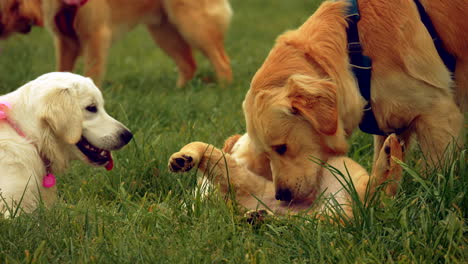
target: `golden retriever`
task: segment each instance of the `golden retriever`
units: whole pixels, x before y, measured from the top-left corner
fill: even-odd
[[[296,200],[289,202],[279,201],[272,178],[269,161],[265,154],[256,151],[248,134],[242,136],[237,135],[226,140],[223,150],[218,149],[209,144],[201,142],[193,142],[185,146],[181,150],[170,157],[168,168],[174,172],[187,172],[194,168],[199,169],[203,174],[203,180],[198,183],[203,188],[206,183],[212,183],[217,186],[222,193],[226,194],[232,189],[235,193],[235,198],[237,202],[248,210],[267,209],[277,214],[296,213],[307,210],[310,214],[315,212],[326,213],[329,207],[325,204],[317,204],[317,198],[321,195],[329,198],[333,196],[342,207],[348,217],[353,217],[351,205],[353,201],[347,190],[348,186],[343,186],[341,182],[345,182],[337,173],[333,173],[330,166],[347,176],[347,171],[360,199],[364,200],[366,195],[374,193],[378,185],[388,181],[386,192],[393,196],[397,187],[396,181],[401,177],[401,168],[392,158],[401,159],[403,155],[401,146],[396,136],[392,135],[387,138],[379,154],[370,177],[365,169],[348,157],[338,156],[328,159],[327,165],[321,164],[314,183],[317,187],[300,200]],[[307,161],[312,164],[312,160]]]
[[[350,67],[347,45],[346,1],[327,2],[322,4],[314,14],[299,28],[282,34],[253,78],[243,104],[248,133],[256,149],[269,157],[272,175],[278,197],[282,200],[303,199],[316,189],[321,165],[310,163],[308,158],[312,156],[325,161],[332,157],[345,154],[348,148],[347,139],[360,122],[366,102],[360,94],[355,78]],[[463,124],[463,116],[460,109],[467,105],[468,61],[468,21],[464,18],[468,12],[468,6],[464,0],[437,1],[421,0],[442,38],[447,50],[458,58],[454,84],[450,73],[441,60],[412,0],[359,0],[361,16],[358,26],[364,53],[373,60],[371,105],[380,129],[387,133],[404,130],[399,136],[406,144],[415,135],[429,165],[436,165],[443,159],[444,152],[449,146],[462,145],[461,132]],[[374,142],[374,158],[382,146],[386,136],[376,136]]]
[[[42,13],[39,4],[36,0],[20,1],[22,2],[16,1],[2,0],[0,3],[0,38],[6,38],[11,34],[15,32],[19,32],[24,34],[29,33],[33,25],[42,26],[43,24]]]
[[[64,171],[72,160],[81,160],[95,166],[105,166],[108,170],[112,169],[113,161],[110,151],[120,149],[132,139],[132,134],[126,127],[106,113],[101,92],[94,84],[91,79],[69,73],[54,72],[43,75],[36,79],[27,83],[15,91],[0,97],[0,213],[8,215],[18,207],[27,212],[34,210],[41,199],[47,207],[54,202],[56,195],[55,182],[47,182],[52,173],[58,174]]]
[[[78,57],[83,54],[85,65],[85,75],[90,77],[99,85],[105,72],[105,67],[111,43],[139,24],[144,24],[150,33],[156,44],[175,61],[179,72],[177,86],[182,86],[192,79],[196,70],[196,64],[192,52],[193,48],[201,50],[214,66],[218,79],[222,81],[231,81],[232,75],[229,58],[224,49],[224,39],[232,14],[228,0],[140,0],[136,1],[118,0],[1,0],[0,5],[0,16],[2,22],[0,26],[0,37],[5,37],[14,32],[28,32],[31,25],[45,25],[54,36],[58,71],[72,71]]]

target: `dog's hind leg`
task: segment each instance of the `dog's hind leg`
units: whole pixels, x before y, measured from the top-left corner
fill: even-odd
[[[216,75],[218,80],[224,83],[228,83],[232,81],[232,72],[230,64],[230,59],[225,51],[223,41],[223,37],[220,33],[215,31],[215,28],[209,29],[208,27],[207,31],[199,34],[205,34],[205,37],[198,35],[189,42],[195,43],[196,47],[208,58],[216,71]],[[213,33],[208,33],[211,29]]]
[[[380,185],[385,182],[387,182],[385,189],[386,194],[391,196],[395,195],[402,175],[402,168],[394,159],[402,161],[403,159],[403,149],[401,143],[398,139],[395,134],[390,134],[383,143],[381,148],[378,152],[378,156],[373,166],[370,182],[370,192],[373,193],[378,185]]]
[[[174,60],[178,68],[179,74],[177,82],[177,87],[182,87],[193,78],[197,67],[192,54],[192,49],[179,33],[175,27],[166,19],[159,25],[146,25],[153,39],[160,48]]]
[[[63,36],[55,36],[54,40],[56,49],[56,63],[58,71],[67,72],[72,72],[75,66],[76,60],[79,55],[80,51],[80,45],[78,40],[71,38]]]
[[[387,137],[388,136],[375,135],[373,136],[374,142],[374,147],[373,164],[375,165],[377,160],[379,156],[380,150],[381,150],[384,143]]]
[[[386,136],[374,135],[374,146],[373,167],[375,166],[380,154],[382,153],[382,149],[388,138],[388,136]],[[413,131],[409,130],[407,130],[398,135],[399,142],[400,140],[401,147],[403,150],[403,155],[400,160],[404,161],[405,159],[405,152],[404,150],[409,147],[411,142]]]
[[[210,3],[198,3],[195,5],[184,0],[178,1],[166,1],[166,7],[170,21],[176,26],[178,30],[187,42],[195,48],[201,50],[204,55],[208,58],[215,69],[218,80],[229,83],[232,79],[232,72],[229,58],[224,48],[224,43],[225,31],[227,30],[232,14],[228,1],[218,1]]]
[[[222,82],[232,82],[232,72],[230,64],[230,59],[225,51],[223,42],[224,38],[220,32],[216,32],[216,30],[213,25],[207,25],[208,28],[204,29],[194,29],[199,31],[199,33],[193,34],[189,41],[190,43],[194,43],[194,46],[201,50],[204,55],[208,58],[215,69],[218,80]]]

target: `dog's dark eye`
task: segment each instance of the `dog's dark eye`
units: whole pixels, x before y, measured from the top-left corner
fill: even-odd
[[[97,112],[97,107],[95,105],[91,105],[89,106],[88,107],[87,105],[86,110],[90,112],[95,113]]]
[[[287,150],[287,148],[286,144],[280,144],[282,145],[277,145],[272,147],[274,151],[278,153],[279,155],[283,155]]]

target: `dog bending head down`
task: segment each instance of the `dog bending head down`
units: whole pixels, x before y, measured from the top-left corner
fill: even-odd
[[[43,21],[41,8],[41,4],[39,0],[0,0],[0,38],[6,38],[11,34],[16,32],[23,33],[29,33],[33,25],[43,26]]]
[[[120,149],[131,140],[132,134],[125,126],[107,114],[104,108],[104,102],[101,92],[90,79],[75,74],[54,72],[42,76],[26,84],[15,91],[0,97],[0,102],[6,102],[12,106],[8,111],[8,122],[0,120],[0,192],[7,201],[18,202],[21,195],[25,192],[22,207],[29,210],[34,208],[39,190],[46,204],[52,203],[47,198],[55,195],[50,194],[53,188],[44,188],[41,184],[46,173],[61,173],[68,167],[70,160],[81,160],[92,165],[101,166],[111,169],[113,164],[111,151]],[[17,132],[24,133],[24,137]]]
[[[341,137],[336,137],[336,133],[345,133],[339,126],[336,108],[336,97],[334,84],[325,80],[316,79],[302,75],[292,75],[283,85],[283,89],[277,89],[265,91],[250,91],[244,102],[244,108],[247,124],[247,129],[258,152],[264,153],[269,157],[273,180],[275,184],[277,199],[287,201],[304,199],[320,185],[322,165],[311,161],[310,157],[314,157],[321,161],[326,162],[329,157],[346,154],[347,144]]]
[[[247,131],[257,150],[269,156],[278,200],[304,199],[322,179],[318,164],[311,165],[310,156],[326,162],[330,157],[346,154],[347,146],[346,139],[359,124],[363,116],[365,101],[359,90],[349,59],[347,33],[347,1],[325,1],[310,18],[298,28],[281,35],[253,79],[244,102],[244,111],[247,123]],[[441,167],[446,166],[446,154],[456,150],[456,146],[463,146],[462,140],[463,116],[454,99],[451,76],[438,55],[430,35],[420,19],[417,8],[412,1],[360,1],[360,16],[359,27],[363,51],[373,62],[372,70],[371,105],[378,127],[386,134],[397,131],[407,145],[415,137],[425,157],[426,166]],[[463,20],[451,19],[467,12],[461,2],[448,5],[442,1],[424,1],[424,6],[436,26],[453,28],[444,32],[442,39],[457,60],[457,69],[455,73],[456,92],[461,107],[466,88],[467,64],[461,59],[466,57],[468,49],[459,49],[461,43],[467,43],[468,39],[461,33],[468,27],[468,23],[454,23]],[[378,160],[377,154],[387,136],[375,136],[374,161]]]
[[[331,156],[343,156],[347,151],[346,135],[352,131],[346,131],[339,114],[339,99],[337,93],[337,84],[326,71],[326,63],[311,57],[313,48],[309,44],[307,39],[299,31],[291,31],[280,36],[261,68],[257,72],[252,80],[251,87],[243,103],[244,113],[246,118],[247,130],[257,151],[264,153],[269,157],[273,180],[275,184],[277,199],[285,201],[304,199],[320,185],[322,165],[311,162],[311,156],[325,163]],[[360,115],[345,120],[357,126],[360,120]],[[346,57],[339,55],[332,59],[346,63]],[[362,102],[355,102],[356,108],[360,111]],[[325,50],[328,56],[332,53]]]

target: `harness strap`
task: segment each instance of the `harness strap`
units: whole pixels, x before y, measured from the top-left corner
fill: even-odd
[[[382,131],[379,127],[371,106],[371,86],[372,64],[371,59],[362,53],[363,50],[360,42],[357,24],[360,19],[359,9],[357,0],[347,0],[350,4],[347,12],[348,26],[347,31],[348,47],[348,51],[351,67],[357,81],[361,95],[367,102],[359,128],[366,133],[378,135],[386,135],[390,134]],[[455,72],[456,58],[445,50],[442,41],[438,36],[436,31],[428,15],[419,0],[414,0],[419,12],[423,24],[424,24],[432,38],[439,55],[448,69],[452,72]],[[395,129],[394,133],[400,134],[405,128],[401,128],[399,129]]]
[[[456,58],[445,49],[441,39],[438,35],[433,24],[423,6],[419,0],[414,0],[418,10],[421,20],[425,26],[429,33],[433,41],[437,51],[439,55],[443,61],[446,66],[452,73],[455,72],[456,64]]]
[[[370,58],[362,53],[363,51],[362,46],[360,42],[357,24],[360,19],[359,9],[357,0],[349,0],[350,4],[349,8],[347,11],[348,26],[347,31],[348,47],[348,51],[351,67],[357,81],[361,95],[367,102],[364,111],[363,117],[359,126],[362,131],[371,134],[383,135],[387,134],[380,130],[371,106],[371,86],[372,62]]]

